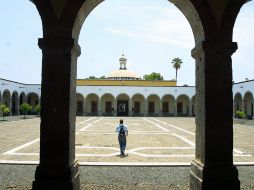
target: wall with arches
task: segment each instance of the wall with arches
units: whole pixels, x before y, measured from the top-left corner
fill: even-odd
[[[77,86],[76,90],[77,92],[77,103],[76,107],[77,111],[77,115],[117,115],[117,97],[121,94],[127,94],[130,107],[129,105],[129,116],[143,116],[148,115],[149,100],[148,97],[155,93],[158,98],[155,104],[155,112],[151,115],[166,116],[195,116],[195,87],[193,86],[158,87],[140,86]],[[10,115],[19,115],[19,106],[24,102],[28,102],[28,96],[32,93],[37,97],[32,97],[32,100],[29,100],[32,105],[34,112],[35,104],[40,103],[41,85],[37,84],[25,84],[0,78],[0,103],[5,104],[12,109]],[[233,84],[233,103],[234,117],[236,111],[239,110],[244,111],[248,119],[254,119],[253,109],[254,99],[254,80],[245,81]],[[92,113],[92,101],[97,102],[96,113]],[[112,112],[106,111],[106,102],[111,102],[111,108]],[[139,112],[135,114],[135,103],[139,102],[140,106]],[[177,108],[177,102],[183,103],[181,114]]]
[[[254,97],[253,99],[254,91],[254,80],[247,80],[247,81],[236,83],[233,86],[233,94],[234,99],[233,108],[234,115],[236,118],[236,111],[244,111],[245,114],[248,119],[254,119],[254,113],[253,115],[254,105]]]

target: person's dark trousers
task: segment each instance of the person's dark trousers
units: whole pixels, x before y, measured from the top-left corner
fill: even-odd
[[[118,136],[118,139],[120,148],[121,154],[124,154],[126,146],[126,136]]]

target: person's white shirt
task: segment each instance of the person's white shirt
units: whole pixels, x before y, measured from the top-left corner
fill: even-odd
[[[126,136],[128,136],[128,129],[127,125],[122,124],[118,124],[116,127],[115,133],[116,132],[117,132],[119,136],[120,130],[120,128],[123,126],[125,133]]]

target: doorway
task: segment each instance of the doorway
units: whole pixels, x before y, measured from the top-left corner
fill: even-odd
[[[117,106],[117,116],[128,116],[128,101],[118,101]]]

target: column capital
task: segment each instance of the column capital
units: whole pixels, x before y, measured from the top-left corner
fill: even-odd
[[[236,42],[218,42],[206,41],[202,41],[193,48],[191,52],[193,58],[197,59],[198,58],[203,54],[207,52],[211,52],[217,54],[222,54],[229,55],[231,56],[238,48],[238,46]]]
[[[48,51],[52,50],[52,53],[61,52],[66,53],[70,51],[72,51],[72,53],[75,53],[78,57],[81,53],[81,48],[78,43],[76,39],[60,38],[39,38],[38,41],[38,45],[40,48],[40,49]]]

